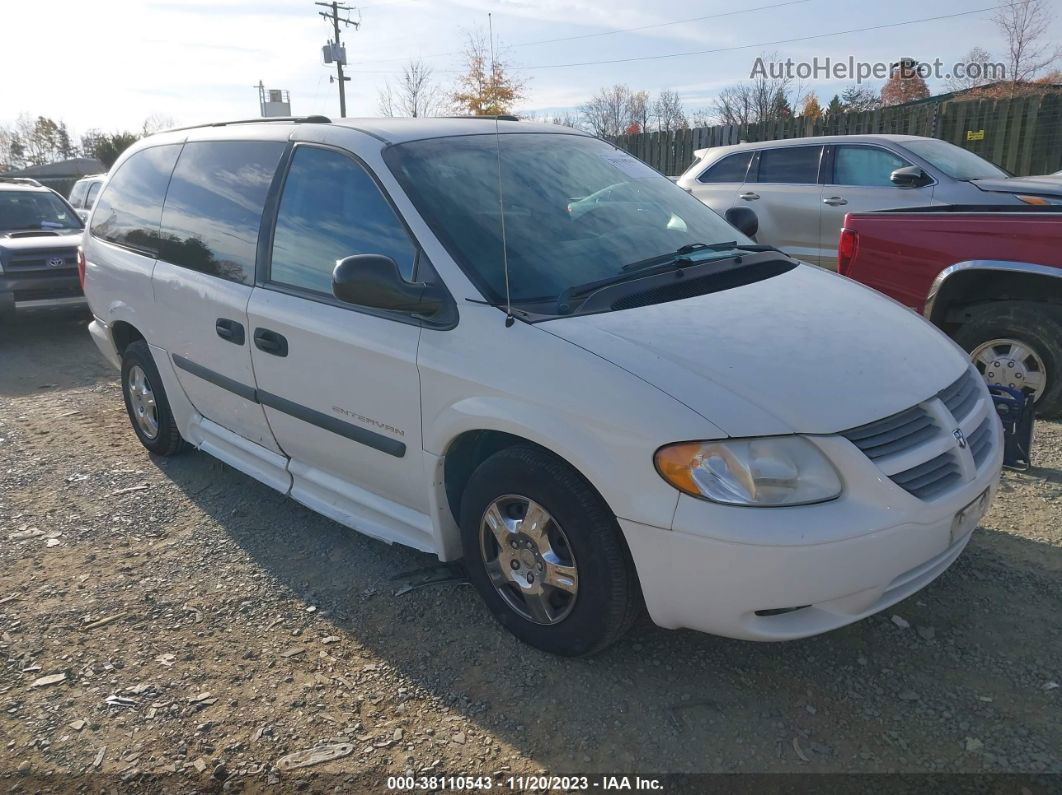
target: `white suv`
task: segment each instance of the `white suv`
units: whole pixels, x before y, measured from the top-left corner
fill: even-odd
[[[116,164],[92,214],[84,251],[92,336],[121,373],[131,426],[149,451],[170,456],[190,443],[336,521],[374,537],[459,559],[497,620],[530,645],[566,655],[590,653],[617,639],[645,606],[656,623],[755,640],[797,639],[857,621],[919,590],[955,561],[992,498],[1002,463],[1001,429],[985,387],[957,347],[927,322],[867,288],[753,243],[672,182],[603,141],[566,128],[488,119],[311,119],[223,124],[156,135],[133,146]]]

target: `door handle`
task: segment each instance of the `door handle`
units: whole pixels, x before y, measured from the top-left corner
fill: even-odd
[[[753,192],[747,192],[739,194],[739,198],[748,201],[755,200],[760,198],[758,193]]]
[[[218,318],[215,325],[216,333],[220,338],[238,345],[243,345],[245,341],[245,335],[244,326],[240,323],[236,321],[224,318]]]
[[[256,347],[264,352],[281,357],[287,356],[288,352],[288,344],[285,337],[271,330],[260,328],[256,328],[253,336],[254,342]]]
[[[839,196],[833,196],[822,199],[823,203],[827,205],[834,206],[846,205],[848,201],[844,198]]]

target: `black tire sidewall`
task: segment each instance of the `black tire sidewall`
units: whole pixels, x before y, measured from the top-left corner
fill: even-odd
[[[461,531],[465,564],[470,578],[495,618],[516,637],[542,650],[568,657],[594,653],[612,642],[627,629],[627,604],[637,586],[628,554],[615,518],[597,493],[567,464],[535,448],[508,448],[490,457],[472,474],[461,501]],[[572,612],[559,624],[548,626],[536,624],[518,615],[498,594],[486,573],[479,544],[480,521],[488,505],[500,496],[509,494],[527,497],[541,504],[559,523],[569,541],[579,573],[579,589]]]
[[[160,376],[148,346],[145,342],[138,340],[130,344],[122,354],[121,385],[123,399],[132,428],[143,446],[153,453],[164,456],[172,455],[181,448],[182,443],[174,421]],[[142,431],[136,419],[128,390],[128,376],[132,367],[139,365],[144,372],[155,398],[159,430],[154,438],[147,437]]]
[[[1046,371],[1046,387],[1036,405],[1037,414],[1047,417],[1058,416],[1062,411],[1062,330],[1062,308],[1028,302],[1002,302],[975,310],[969,320],[954,335],[955,341],[970,354],[980,345],[992,339],[1001,338],[1015,339],[1031,347],[1043,361]]]

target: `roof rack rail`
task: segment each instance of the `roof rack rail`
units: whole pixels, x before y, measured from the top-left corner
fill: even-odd
[[[0,182],[4,183],[25,185],[35,187],[45,187],[42,183],[35,179],[24,177],[14,177],[0,176]]]
[[[159,132],[172,132],[213,127],[220,127],[232,125],[249,124],[264,122],[314,123],[331,124],[331,119],[322,115],[310,115],[306,116],[266,117],[213,122],[169,129]]]
[[[442,117],[440,118],[459,119],[495,120],[513,121],[517,121],[521,120],[517,116],[508,114],[499,114],[497,115],[459,115]]]

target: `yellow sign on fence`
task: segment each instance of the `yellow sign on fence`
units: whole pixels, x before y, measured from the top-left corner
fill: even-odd
[[[984,128],[976,131],[972,130],[967,130],[966,135],[966,141],[980,141],[985,139],[985,133]]]

